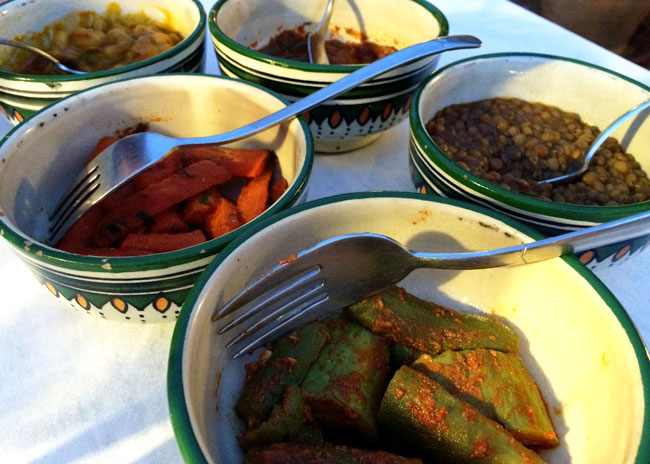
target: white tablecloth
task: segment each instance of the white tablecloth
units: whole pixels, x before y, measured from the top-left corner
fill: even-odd
[[[98,463],[168,463],[181,462],[168,414],[166,391],[166,366],[173,324],[142,325],[111,322],[74,311],[55,301],[27,271],[5,242],[0,242],[0,294],[4,303],[0,313],[0,462],[27,463],[89,462]],[[448,17],[451,34],[474,34],[483,40],[484,46],[478,51],[451,51],[441,57],[441,65],[478,53],[509,51],[543,52],[573,57],[605,66],[650,86],[650,72],[623,59],[505,0],[436,0],[436,4]],[[407,144],[408,127],[406,121],[381,136],[379,141],[361,150],[340,156],[317,156],[311,179],[308,200],[340,193],[365,190],[413,190],[408,173]],[[647,250],[632,259],[597,274],[628,310],[644,339],[650,340],[650,315],[644,311],[650,303],[650,283],[645,270],[650,269],[650,254]],[[216,58],[208,41],[206,72],[217,73]],[[10,126],[0,124],[0,134],[4,134]],[[207,12],[213,2],[203,1]]]

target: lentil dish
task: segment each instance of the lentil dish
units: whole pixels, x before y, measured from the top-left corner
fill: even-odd
[[[183,40],[182,35],[166,24],[155,21],[143,13],[126,14],[122,15],[120,6],[113,2],[108,4],[105,14],[99,14],[93,11],[72,11],[62,18],[48,25],[40,32],[29,32],[13,38],[34,45],[49,53],[71,68],[87,72],[95,72],[119,67],[141,61],[159,54],[171,48]],[[5,67],[15,72],[38,75],[51,74],[60,74],[60,71],[45,60],[32,53],[24,51],[14,51]]]
[[[331,65],[347,65],[368,64],[397,51],[393,46],[380,45],[368,40],[365,35],[361,35],[361,43],[346,42],[336,39],[328,39],[325,43],[326,52]],[[309,62],[308,48],[307,44],[308,36],[302,25],[292,30],[283,30],[271,38],[268,43],[257,50],[264,53],[277,57],[305,62]]]
[[[616,139],[611,137],[604,142],[594,156],[587,171],[578,179],[563,185],[540,184],[539,181],[568,173],[583,165],[587,150],[600,132],[598,128],[585,123],[578,114],[566,112],[556,107],[514,98],[494,98],[467,103],[451,105],[438,112],[426,125],[426,130],[445,155],[463,168],[484,179],[512,191],[554,202],[601,206],[610,206],[642,202],[650,199],[650,180],[633,156],[625,152]]]

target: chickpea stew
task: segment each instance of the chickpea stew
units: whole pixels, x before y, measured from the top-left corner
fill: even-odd
[[[578,114],[566,112],[556,107],[514,98],[492,98],[473,102],[451,105],[442,109],[426,125],[427,131],[443,153],[461,167],[486,180],[512,191],[554,202],[599,206],[611,206],[635,203],[650,200],[650,180],[632,154],[626,153],[617,140],[611,137],[597,151],[587,170],[579,179],[563,185],[540,184],[539,181],[565,174],[582,165],[588,149],[600,132],[598,128],[585,123]]]
[[[143,12],[137,13],[122,14],[120,6],[115,1],[108,4],[104,14],[99,14],[93,11],[72,11],[62,18],[47,25],[39,32],[30,31],[13,38],[36,46],[49,53],[71,68],[87,72],[95,72],[120,67],[150,58],[172,48],[183,40],[182,35],[167,24],[152,19]],[[16,49],[5,62],[4,67],[18,73],[40,75],[61,73],[56,68],[32,53]]]

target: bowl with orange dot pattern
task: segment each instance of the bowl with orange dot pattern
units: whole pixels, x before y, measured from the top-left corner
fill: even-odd
[[[283,30],[299,30],[307,32],[318,24],[323,13],[325,2],[305,2],[301,0],[218,0],[208,15],[208,24],[222,74],[260,84],[284,96],[291,101],[297,100],[359,69],[363,65],[317,64],[272,55],[260,50]],[[314,135],[316,151],[333,153],[349,151],[363,146],[373,141],[384,131],[397,124],[407,116],[412,93],[419,82],[432,72],[438,62],[439,56],[431,56],[400,67],[309,111],[305,116]],[[441,11],[425,0],[345,0],[335,3],[329,29],[329,38],[356,44],[366,38],[377,44],[398,49],[446,35],[449,30],[447,19]]]
[[[283,108],[287,103],[267,90],[252,84],[224,77],[193,74],[166,74],[134,78],[94,87],[61,100],[43,109],[12,130],[0,145],[0,234],[19,256],[39,282],[59,301],[81,312],[115,320],[141,323],[174,321],[187,294],[204,269],[225,246],[242,232],[266,217],[303,201],[313,161],[312,136],[304,120],[298,118],[233,144],[233,148],[268,148],[275,153],[280,172],[288,184],[284,193],[260,215],[231,232],[203,243],[174,251],[140,256],[112,257],[75,254],[56,248],[48,243],[50,224],[49,216],[71,182],[81,170],[88,155],[100,139],[135,125],[145,123],[150,131],[180,137],[201,137],[237,128]]]

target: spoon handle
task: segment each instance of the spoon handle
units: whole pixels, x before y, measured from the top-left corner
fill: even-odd
[[[444,269],[480,269],[511,265],[517,265],[537,262],[567,254],[573,254],[650,234],[650,211],[645,211],[628,217],[533,242],[500,249],[476,252],[458,253],[437,253],[413,252],[415,256],[421,259],[420,266]]]
[[[398,67],[428,56],[450,50],[479,47],[482,43],[477,37],[466,35],[444,37],[414,45],[398,51],[372,63],[362,66],[356,71],[272,114],[241,128],[213,136],[182,139],[178,141],[178,145],[217,145],[229,142],[240,140],[265,130],[313,108],[332,98],[358,86],[363,83]]]
[[[0,38],[0,44],[14,47],[23,49],[39,55],[53,64],[63,71],[68,73],[81,75],[87,72],[77,70],[70,68],[62,63],[56,58],[50,54],[36,47],[21,41],[5,38]]]

